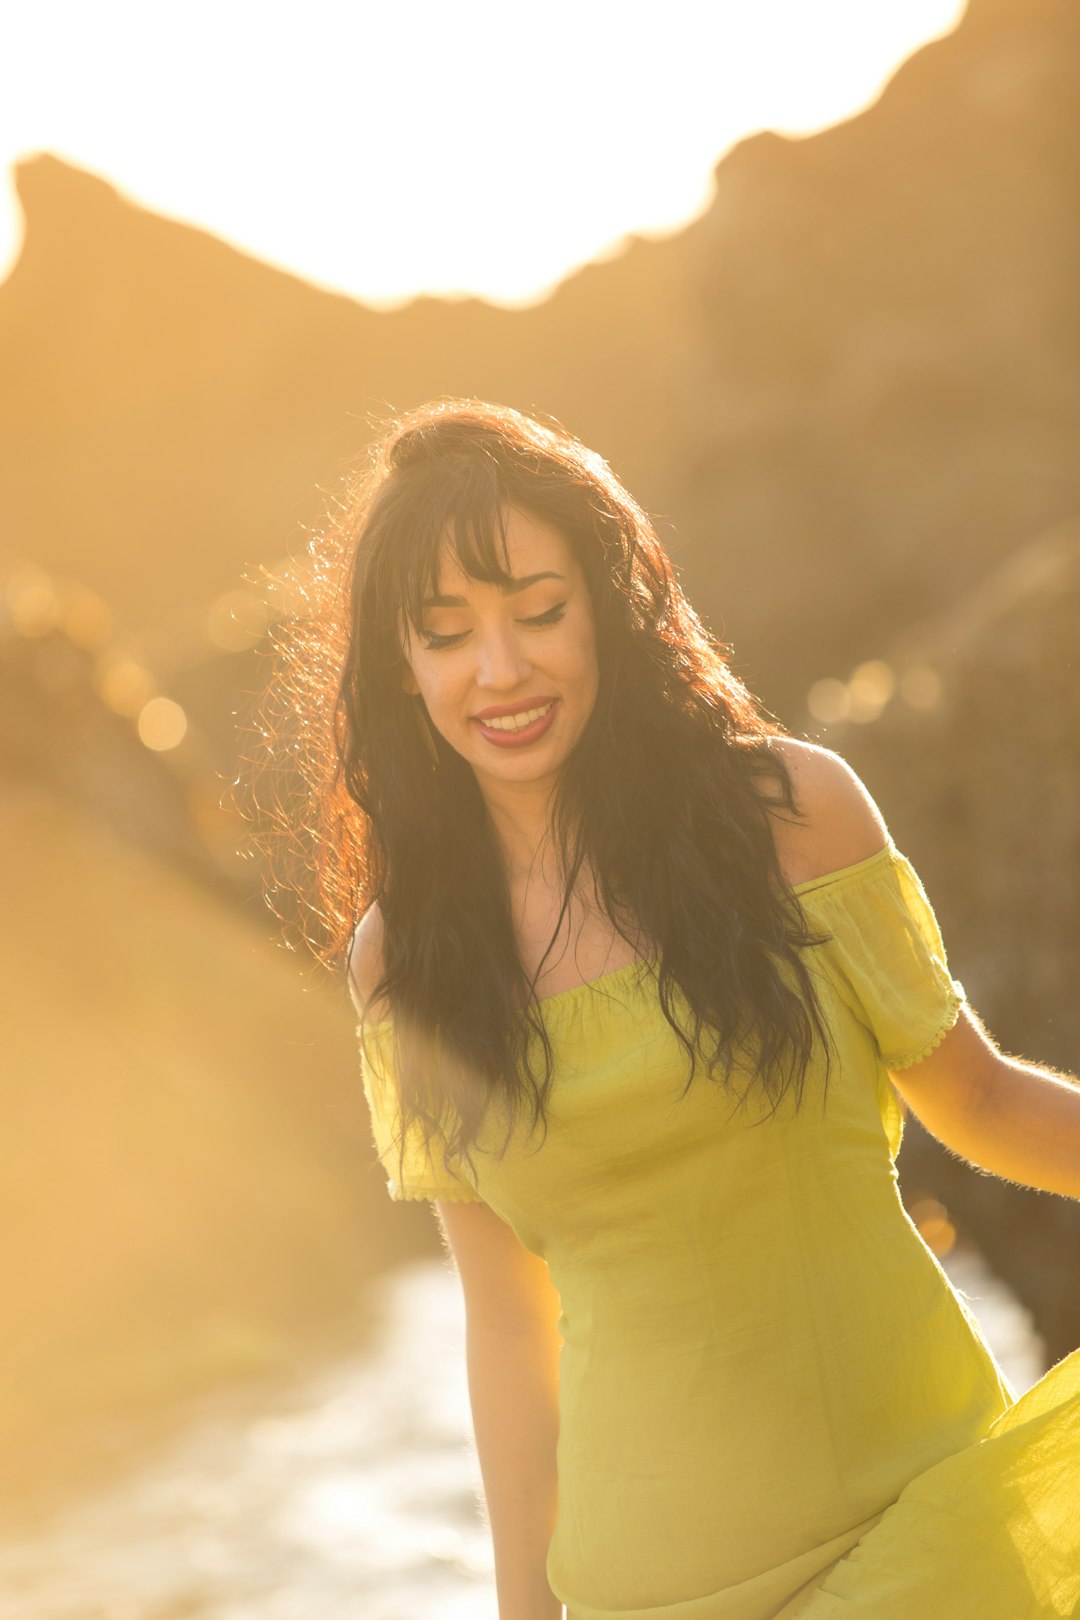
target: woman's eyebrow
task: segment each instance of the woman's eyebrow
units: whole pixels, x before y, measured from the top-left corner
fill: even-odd
[[[541,580],[548,579],[564,580],[565,576],[550,570],[519,578],[510,577],[498,582],[500,590],[506,595],[518,594]],[[424,599],[422,605],[423,609],[443,607],[464,607],[468,605],[464,597],[450,595],[437,595]]]

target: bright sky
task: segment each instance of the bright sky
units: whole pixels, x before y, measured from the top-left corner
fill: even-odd
[[[901,61],[925,41],[952,31],[965,8],[962,0],[669,0],[644,6],[617,0],[544,0],[542,7],[499,0],[311,0],[286,6],[235,0],[93,0],[23,0],[0,49],[0,171],[19,157],[46,150],[107,179],[147,209],[201,226],[254,256],[384,308],[421,293],[476,294],[509,306],[536,302],[576,265],[609,255],[628,233],[667,235],[708,205],[714,163],[738,139],[762,127],[802,135],[851,116],[876,98]],[[12,189],[0,192],[0,279],[19,255],[23,222]]]

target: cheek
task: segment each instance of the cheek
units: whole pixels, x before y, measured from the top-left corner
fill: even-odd
[[[433,719],[443,711],[454,706],[456,689],[452,667],[448,664],[431,663],[430,659],[420,662],[415,671],[422,696]]]

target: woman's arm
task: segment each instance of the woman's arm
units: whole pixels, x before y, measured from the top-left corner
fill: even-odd
[[[556,1446],[558,1431],[559,1297],[543,1260],[524,1248],[511,1228],[484,1203],[439,1201],[436,1205],[444,1236],[457,1266],[465,1296],[467,1370],[475,1436],[493,1542],[500,1620],[561,1620],[563,1610],[546,1581],[546,1559],[556,1515]]]
[[[546,1556],[555,1521],[559,1338],[557,1326],[562,1304],[543,1260],[524,1248],[510,1227],[483,1202],[435,1200],[443,1237],[455,1261],[465,1295],[467,1370],[475,1434],[494,1548],[500,1620],[562,1620],[562,1606],[552,1595],[546,1579]],[[348,955],[348,984],[358,1014],[368,1007],[382,971],[383,925],[377,904],[360,920]]]
[[[1080,1199],[1080,1078],[1003,1054],[972,1009],[964,1006],[956,1024],[926,1058],[889,1075],[893,1085],[930,1133],[972,1165],[1019,1184]],[[778,858],[788,881],[794,883],[833,871],[868,857],[885,843],[889,831],[870,793],[846,761],[830,750],[791,737],[773,740],[791,771],[797,801],[808,815],[798,824],[778,820],[775,830]]]
[[[973,1165],[1021,1185],[1080,1199],[1080,1078],[1002,1054],[971,1009],[963,1008],[957,1023],[930,1055],[890,1076],[895,1087],[931,1134]]]

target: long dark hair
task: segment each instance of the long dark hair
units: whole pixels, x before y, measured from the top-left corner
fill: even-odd
[[[277,641],[277,664],[260,710],[267,757],[299,770],[305,802],[291,814],[271,813],[268,850],[305,843],[300,869],[315,875],[317,938],[304,934],[325,964],[344,968],[358,919],[377,902],[382,920],[383,975],[366,1003],[392,1009],[402,1136],[418,1126],[429,1151],[438,1137],[447,1169],[470,1154],[494,1098],[505,1109],[506,1145],[525,1106],[542,1123],[554,1065],[541,1005],[519,959],[499,843],[472,770],[432,727],[403,686],[403,630],[421,627],[421,599],[437,590],[441,546],[448,534],[468,576],[493,583],[509,574],[503,518],[509,505],[556,527],[572,547],[587,580],[597,631],[599,692],[585,731],[566,762],[553,799],[552,834],[564,885],[563,914],[584,877],[623,938],[650,946],[662,1011],[688,1055],[687,1089],[700,1069],[733,1085],[741,1053],[775,1109],[791,1086],[799,1107],[816,1036],[829,1056],[829,1035],[800,949],[819,944],[778,867],[768,816],[779,808],[798,817],[790,773],[770,738],[787,734],[730,669],[731,646],[710,636],[686,599],[652,524],[603,459],[554,421],[474,399],[441,398],[389,420],[309,548],[306,610],[294,614]],[[778,790],[766,801],[758,783],[768,777]]]

